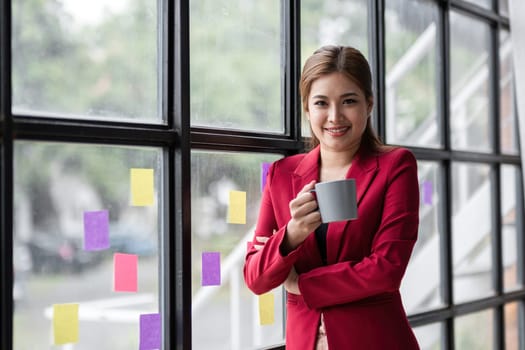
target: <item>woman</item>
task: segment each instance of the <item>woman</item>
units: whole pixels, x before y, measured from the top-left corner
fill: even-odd
[[[339,350],[356,349],[400,349],[404,350],[419,349],[406,317],[398,290],[417,237],[418,225],[419,195],[416,160],[407,149],[384,146],[372,130],[370,119],[373,103],[371,75],[368,63],[359,51],[350,47],[327,46],[319,49],[306,61],[301,78],[300,85],[303,107],[311,128],[313,148],[310,152],[284,158],[272,164],[268,173],[254,238],[245,259],[244,276],[248,286],[255,294],[262,294],[284,283],[287,295],[286,349],[321,349]],[[310,192],[316,183],[354,177],[357,186],[358,220],[322,224],[314,195]]]

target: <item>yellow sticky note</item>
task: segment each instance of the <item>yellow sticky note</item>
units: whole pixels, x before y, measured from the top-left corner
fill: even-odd
[[[259,316],[261,325],[269,325],[274,323],[274,294],[270,292],[259,296]]]
[[[228,221],[228,223],[237,224],[246,224],[246,192],[242,191],[230,191],[229,196]]]
[[[78,342],[79,326],[78,312],[79,304],[55,304],[53,307],[53,324],[54,344],[58,345]]]
[[[153,169],[137,168],[133,168],[130,170],[131,198],[131,206],[148,206],[153,205],[154,197],[154,173]]]

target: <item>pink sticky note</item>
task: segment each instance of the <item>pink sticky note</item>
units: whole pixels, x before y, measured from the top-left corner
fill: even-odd
[[[161,317],[158,313],[156,314],[144,314],[140,315],[140,337],[139,350],[146,350],[161,349]]]
[[[114,291],[119,292],[137,292],[138,261],[138,256],[133,254],[114,253]]]
[[[109,239],[109,214],[107,210],[102,210],[100,211],[88,211],[84,212],[84,250],[90,251],[94,251],[108,249],[110,244]]]
[[[268,172],[270,165],[270,163],[267,163],[265,162],[261,164],[261,191],[263,191],[266,184],[266,180]]]
[[[202,252],[202,285],[205,286],[220,285],[221,281],[220,264],[220,252]]]

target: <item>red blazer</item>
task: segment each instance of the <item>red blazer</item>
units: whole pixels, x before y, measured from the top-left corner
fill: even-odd
[[[419,348],[406,317],[399,291],[400,284],[417,237],[419,214],[419,191],[416,159],[407,149],[399,148],[373,155],[360,148],[346,177],[356,179],[358,203],[358,218],[352,221],[329,223],[327,234],[327,265],[323,265],[313,232],[298,248],[284,256],[280,253],[280,248],[290,216],[289,203],[304,186],[313,179],[319,181],[319,146],[309,153],[291,156],[277,161],[270,167],[262,199],[255,235],[271,237],[260,251],[253,248],[254,239],[247,252],[244,269],[244,276],[247,286],[256,294],[265,293],[282,284],[293,265],[299,275],[298,284],[301,295],[287,293],[286,348],[292,350],[314,349],[320,316],[323,312],[329,350],[363,349],[370,350],[410,350]]]

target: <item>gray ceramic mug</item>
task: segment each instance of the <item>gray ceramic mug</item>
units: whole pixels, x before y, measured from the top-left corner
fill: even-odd
[[[343,179],[345,180],[340,180],[317,183],[314,190],[311,191],[316,193],[315,194],[323,223],[351,220],[357,218],[356,184],[354,179]]]

